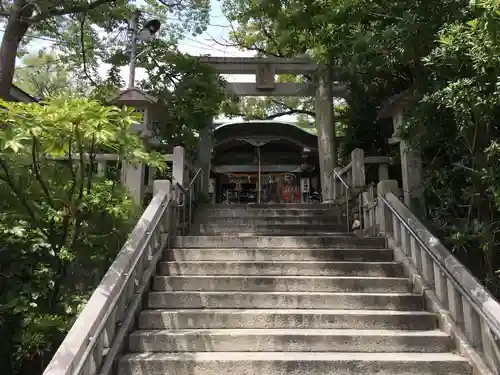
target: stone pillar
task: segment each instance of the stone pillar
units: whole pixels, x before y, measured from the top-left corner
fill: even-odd
[[[410,149],[408,142],[404,140],[399,140],[400,146],[403,196],[404,202],[409,208],[415,211],[419,211],[424,209],[422,178],[422,162],[420,150],[415,148]],[[403,122],[403,110],[399,110],[393,117],[393,122],[395,133],[397,134]]]
[[[399,196],[399,191],[398,184],[396,180],[386,180],[380,181],[377,185],[377,195],[378,199],[377,210],[377,219],[376,221],[380,228],[380,232],[386,235],[392,233],[393,229],[392,217],[391,213],[384,203],[380,198],[385,196],[388,192],[392,192],[397,196]]]
[[[149,170],[148,175],[148,186],[154,186],[155,177],[156,173],[156,168],[149,166],[148,165]],[[159,181],[161,181],[160,179]]]
[[[332,73],[331,69],[324,69],[318,72],[318,84],[316,92],[315,107],[317,133],[318,137],[318,146],[320,174],[323,201],[328,201],[332,199],[332,182],[330,175],[333,171],[336,165],[335,131],[333,117]]]
[[[363,188],[366,184],[365,168],[364,155],[364,151],[361,149],[354,149],[351,153],[351,161],[352,179],[351,183],[353,188]]]
[[[202,169],[203,173],[201,190],[207,194],[210,192],[208,190],[209,184],[211,165],[211,160],[213,144],[212,133],[213,129],[212,120],[207,126],[200,131],[199,147],[198,154],[197,166]]]
[[[389,179],[389,175],[388,164],[383,163],[378,165],[378,181],[388,180]]]
[[[185,166],[184,159],[185,161],[184,148],[181,146],[176,146],[173,150],[172,174],[172,182],[174,185],[177,183],[184,187],[184,178],[185,174],[184,172]]]
[[[131,197],[134,203],[134,204],[142,206],[143,202],[144,192],[145,188],[144,183],[145,169],[145,165],[141,163],[134,165],[130,163],[124,163],[125,172],[124,173],[124,182]]]
[[[101,160],[97,161],[97,171],[98,175],[103,176],[107,175],[106,174],[107,166],[107,161],[105,160]]]

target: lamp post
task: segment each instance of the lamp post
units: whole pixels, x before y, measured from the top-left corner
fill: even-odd
[[[133,88],[135,84],[135,73],[137,57],[137,42],[140,41],[146,42],[151,40],[154,34],[160,29],[161,25],[160,21],[154,19],[147,22],[138,33],[138,22],[140,13],[137,9],[134,13],[130,20],[129,26],[131,33],[131,48],[130,53],[129,74],[129,78],[128,89]]]

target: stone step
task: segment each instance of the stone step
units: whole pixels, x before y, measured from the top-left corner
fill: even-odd
[[[262,310],[254,309],[249,310],[237,309],[187,309],[183,310],[144,310],[139,313],[139,330],[156,329],[239,328],[260,329],[277,328],[290,329],[294,328],[343,329],[358,327],[365,329],[429,330],[437,329],[437,320],[435,314],[425,311],[361,310],[343,310],[293,309],[266,309]]]
[[[380,277],[338,277],[282,276],[190,276],[155,276],[152,288],[157,291],[251,291],[279,291],[290,292],[294,291],[339,292],[411,292],[412,288],[408,278]]]
[[[148,292],[147,308],[159,309],[186,308],[192,309],[197,308],[216,308],[265,309],[269,308],[280,309],[359,309],[408,311],[423,310],[424,302],[422,295],[410,293],[344,293],[322,292],[224,292],[177,291],[173,292]]]
[[[193,247],[200,248],[264,248],[346,248],[350,247],[363,248],[385,248],[385,238],[377,237],[358,238],[352,235],[334,236],[246,236],[229,235],[225,236],[177,236],[172,239],[172,247],[185,248]]]
[[[207,261],[211,260],[216,261],[306,261],[310,260],[341,261],[393,261],[393,249],[360,249],[354,248],[338,249],[334,248],[328,249],[283,248],[277,249],[227,248],[176,248],[165,250],[163,254],[163,260],[178,261]]]
[[[209,224],[201,224],[194,228],[196,234],[209,235],[227,233],[257,233],[262,234],[285,235],[291,236],[298,235],[339,234],[346,231],[346,226],[339,224],[255,224],[217,224],[211,223]]]
[[[370,330],[348,329],[338,330],[324,329],[190,329],[186,330],[155,330],[135,331],[129,337],[129,350],[133,352],[281,352],[359,352],[372,353],[411,352],[442,353],[452,350],[452,342],[449,336],[440,330],[426,331]]]
[[[267,275],[336,276],[370,276],[397,277],[405,275],[402,265],[396,262],[354,262],[320,261],[276,262],[258,262],[254,261],[236,262],[199,261],[197,262],[179,262],[160,262],[158,265],[158,275],[180,276],[187,275]]]
[[[211,216],[199,215],[194,222],[197,224],[210,223],[222,225],[222,224],[241,225],[266,225],[289,224],[332,225],[340,225],[344,231],[345,229],[345,219],[341,220],[339,217],[333,216],[280,216],[260,216],[255,217],[253,216],[231,217]]]
[[[250,204],[246,203],[234,204],[214,203],[216,204],[208,204],[201,206],[202,210],[217,209],[256,209],[254,208],[263,209],[279,208],[284,209],[330,209],[335,207],[328,204],[316,203],[260,203],[262,204],[254,203]]]
[[[392,353],[388,355],[383,355],[379,353],[341,353],[251,352],[199,352],[197,353],[152,353],[130,354],[121,358],[118,365],[118,374],[123,375],[134,375],[145,374],[152,375],[175,374],[204,375],[308,375],[404,375],[472,375],[472,369],[464,358],[454,354],[446,353]]]
[[[341,216],[341,211],[338,209],[334,209],[326,207],[324,208],[310,209],[288,208],[248,208],[243,207],[239,208],[227,208],[207,209],[200,212],[199,217],[202,218],[215,216],[220,217],[295,217],[299,216],[312,217],[316,216],[327,217],[335,217],[338,221]]]

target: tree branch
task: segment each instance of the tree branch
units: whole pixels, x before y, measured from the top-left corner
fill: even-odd
[[[33,221],[33,225],[38,222],[34,210],[30,206],[28,201],[25,195],[21,193],[22,189],[18,189],[11,175],[7,164],[4,160],[0,158],[0,167],[3,171],[5,175],[4,181],[6,181],[14,193],[19,199],[26,210],[26,211]],[[41,230],[47,235],[44,228]]]
[[[80,37],[81,51],[83,63],[83,70],[85,75],[94,86],[97,86],[97,84],[92,78],[88,72],[86,58],[85,46],[84,35],[84,29],[86,17],[86,13],[84,13],[80,21]]]
[[[97,8],[103,5],[113,3],[117,0],[96,0],[96,1],[89,3],[80,4],[68,7],[64,7],[59,9],[55,9],[45,12],[38,14],[31,18],[31,22],[39,22],[48,18],[56,16],[60,16],[70,14],[74,14],[86,12]]]
[[[307,110],[297,109],[292,109],[282,112],[281,112],[267,116],[264,118],[262,119],[267,120],[274,119],[280,117],[288,115],[299,114],[306,114],[312,116],[316,115],[312,112]]]
[[[272,102],[276,104],[285,108],[290,111],[294,111],[294,113],[306,114],[314,117],[316,112],[308,110],[304,109],[300,109],[292,107],[283,102],[279,101],[275,99],[271,99]]]
[[[37,158],[36,156],[37,152],[37,145],[38,141],[34,135],[32,135],[32,142],[33,140],[32,149],[32,160],[33,168],[35,176],[43,191],[46,196],[49,203],[52,208],[55,209],[54,203],[48,188],[40,173],[40,171]]]
[[[167,7],[169,7],[173,8],[179,6],[183,5],[182,4],[182,2],[180,1],[176,3],[168,3],[164,0],[158,0],[159,2]]]

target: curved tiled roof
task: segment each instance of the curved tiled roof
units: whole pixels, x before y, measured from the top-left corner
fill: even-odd
[[[312,150],[317,150],[317,136],[312,134],[296,125],[290,123],[267,120],[249,120],[251,121],[232,122],[223,124],[216,127],[214,131],[214,136],[215,140],[214,145],[216,147],[224,143],[247,137],[257,137],[261,136],[266,137],[276,137],[281,139],[290,141],[302,147],[308,148]]]

